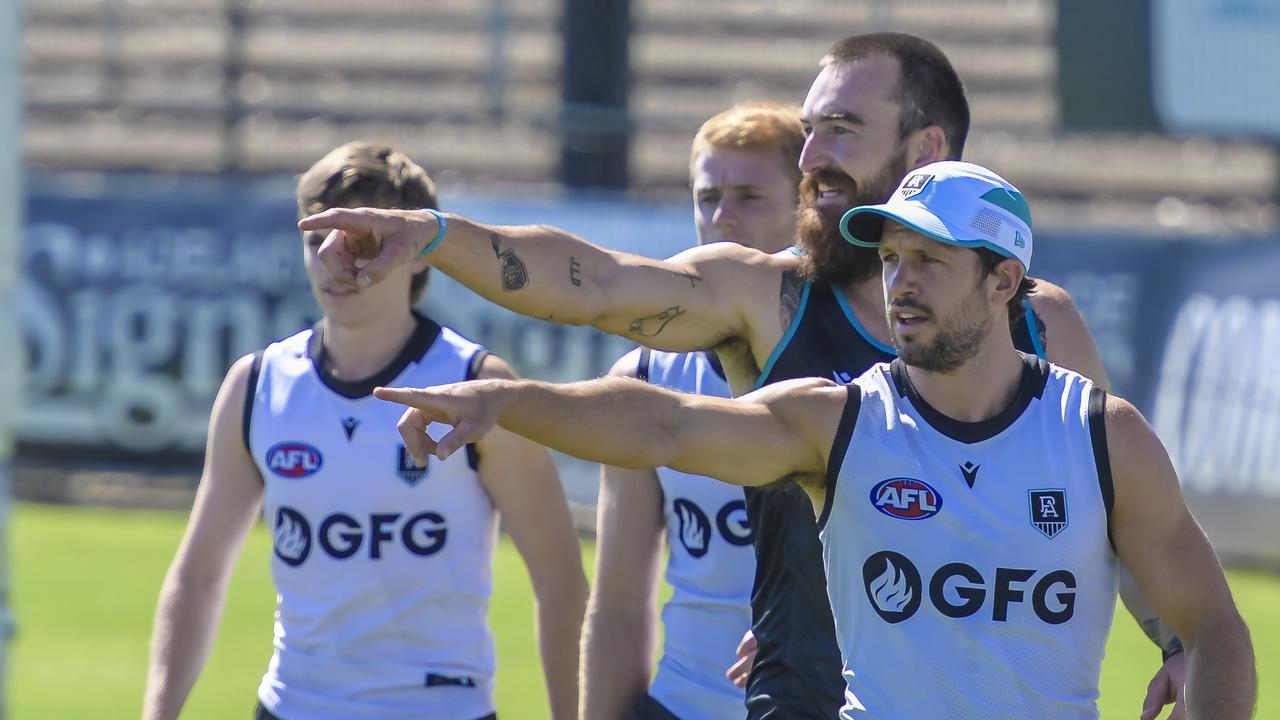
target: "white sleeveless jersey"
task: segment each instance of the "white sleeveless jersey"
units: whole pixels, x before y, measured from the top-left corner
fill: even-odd
[[[919,399],[900,362],[876,364],[854,383],[832,454],[825,508],[819,520],[831,603],[844,662],[847,691],[841,718],[944,718],[964,720],[1097,718],[1098,675],[1116,601],[1115,557],[1109,538],[1108,518],[1113,498],[1102,411],[1105,394],[1079,375],[1024,354],[1024,373],[1016,398],[1000,416],[981,423],[963,423],[948,419]]]
[[[736,647],[751,624],[750,597],[755,569],[753,535],[747,523],[745,500],[741,489],[705,476],[692,475],[664,467],[657,470],[663,493],[663,508],[669,552],[665,578],[674,591],[662,611],[665,645],[649,694],[675,715],[690,720],[696,719],[741,718],[745,716],[745,693],[725,678],[725,672],[736,660]],[[731,397],[728,385],[703,352],[678,353],[635,351],[638,364],[647,356],[647,380],[653,384],[679,391],[718,397]]]
[[[482,348],[418,315],[418,327],[399,357],[384,372],[364,383],[345,383],[324,375],[323,347],[317,331],[308,330],[268,347],[262,355],[246,423],[246,440],[265,483],[263,516],[275,539],[270,568],[278,594],[273,655],[257,694],[266,709],[288,720],[356,720],[380,718],[476,718],[492,713],[493,643],[486,621],[491,585],[490,571],[497,530],[496,513],[474,470],[474,447],[420,468],[407,454],[395,425],[404,408],[369,395],[375,385],[421,387],[465,380]],[[436,438],[443,425],[430,428]]]

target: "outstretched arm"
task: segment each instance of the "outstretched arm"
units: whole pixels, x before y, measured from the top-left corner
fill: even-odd
[[[1116,549],[1157,612],[1183,639],[1187,657],[1186,700],[1189,717],[1250,718],[1256,697],[1256,675],[1253,652],[1246,626],[1240,616],[1212,547],[1185,505],[1175,471],[1162,444],[1131,403],[1108,396],[1105,423],[1115,497],[1111,523]]]
[[[584,459],[625,468],[652,468],[665,466],[742,485],[764,485],[785,477],[822,477],[848,390],[827,380],[807,379],[775,384],[734,400],[678,393],[626,378],[606,378],[567,384],[504,380],[475,381],[422,389],[377,388],[375,396],[409,406],[399,425],[410,453],[421,461],[431,454],[446,457],[496,424],[545,446]],[[437,442],[424,432],[432,420],[455,427]]]
[[[546,226],[488,226],[450,213],[444,236],[428,256],[432,265],[489,300],[521,314],[558,323],[592,326],[650,347],[675,351],[713,348],[731,337],[751,339],[749,323],[761,305],[766,318],[776,315],[777,290],[781,279],[781,259],[728,242],[695,248],[663,261],[607,250],[564,231]],[[317,253],[334,278],[366,285],[381,279],[391,267],[411,260],[436,237],[441,227],[433,215],[423,211],[360,209],[331,209],[300,221],[303,230],[333,230]],[[771,348],[773,337],[760,339]]]

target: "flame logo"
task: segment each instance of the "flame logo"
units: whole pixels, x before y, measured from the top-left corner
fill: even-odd
[[[873,609],[885,622],[896,624],[913,616],[920,607],[922,598],[922,581],[919,571],[909,558],[894,551],[885,550],[872,554],[863,564],[862,573],[867,596]]]
[[[704,556],[708,550],[710,530],[710,522],[698,506],[685,498],[677,498],[672,505],[679,523],[679,535],[681,542],[689,553],[696,558]]]
[[[309,553],[311,542],[309,526],[305,518],[295,510],[282,506],[277,513],[277,521],[274,533],[274,548],[276,555],[289,565],[296,567],[304,562]]]
[[[870,587],[874,601],[881,610],[894,613],[901,612],[910,601],[914,593],[908,585],[906,576],[894,566],[889,558],[885,558],[885,571],[871,583]]]

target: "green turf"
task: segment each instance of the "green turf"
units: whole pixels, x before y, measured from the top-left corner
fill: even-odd
[[[185,524],[185,515],[165,512],[117,511],[19,504],[13,511],[11,531],[13,561],[12,598],[20,629],[9,655],[9,720],[56,718],[138,718],[140,709],[152,612],[159,585]],[[271,621],[274,598],[268,577],[268,537],[260,526],[252,533],[232,584],[223,622],[209,662],[189,701],[184,718],[248,718],[256,687],[270,653]],[[500,717],[544,718],[546,703],[533,634],[533,609],[527,574],[509,541],[502,541],[497,555],[491,619],[498,646],[497,697]],[[1280,577],[1235,571],[1229,578],[1253,634],[1263,689],[1257,718],[1280,717],[1280,692],[1266,690],[1280,675]],[[1127,617],[1118,616],[1103,668],[1101,717],[1135,717],[1158,655]],[[582,547],[589,568],[592,545],[588,541]]]

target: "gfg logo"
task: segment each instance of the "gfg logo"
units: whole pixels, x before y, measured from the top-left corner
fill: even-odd
[[[1012,605],[1025,602],[1029,590],[1031,607],[1036,617],[1050,625],[1066,623],[1074,614],[1076,579],[1070,571],[1061,569],[1044,573],[1032,586],[1028,584],[1038,574],[1036,570],[996,567],[991,584],[974,566],[954,561],[939,567],[932,575],[928,584],[928,597],[933,607],[944,616],[958,619],[975,615],[986,605],[987,597],[991,597],[991,620],[1007,623]],[[916,614],[922,604],[924,589],[921,573],[911,561],[903,555],[892,551],[880,551],[870,556],[863,564],[864,585],[871,606],[882,619],[891,624],[902,622]]]
[[[910,478],[892,478],[878,483],[871,489],[870,496],[871,503],[882,513],[891,517],[908,520],[922,520],[936,515],[942,507],[942,497],[933,487],[922,481]]]
[[[266,457],[267,466],[275,474],[282,477],[293,479],[307,477],[317,472],[323,466],[323,460],[319,451],[312,446],[302,442],[286,441],[272,446],[268,451]]]
[[[733,546],[746,546],[752,544],[754,536],[753,530],[749,524],[745,500],[740,499],[726,503],[716,515],[716,525],[723,538]]]
[[[277,511],[274,531],[275,555],[293,568],[302,565],[309,557],[315,544],[332,559],[345,560],[354,556],[367,546],[368,559],[380,560],[386,551],[384,547],[387,543],[398,539],[398,544],[411,554],[424,557],[434,555],[444,547],[447,537],[446,520],[440,513],[428,511],[415,514],[400,522],[403,513],[370,513],[367,523],[362,523],[351,515],[339,512],[328,515],[316,526],[316,533],[312,534],[312,525],[302,513],[292,507],[280,506]]]

